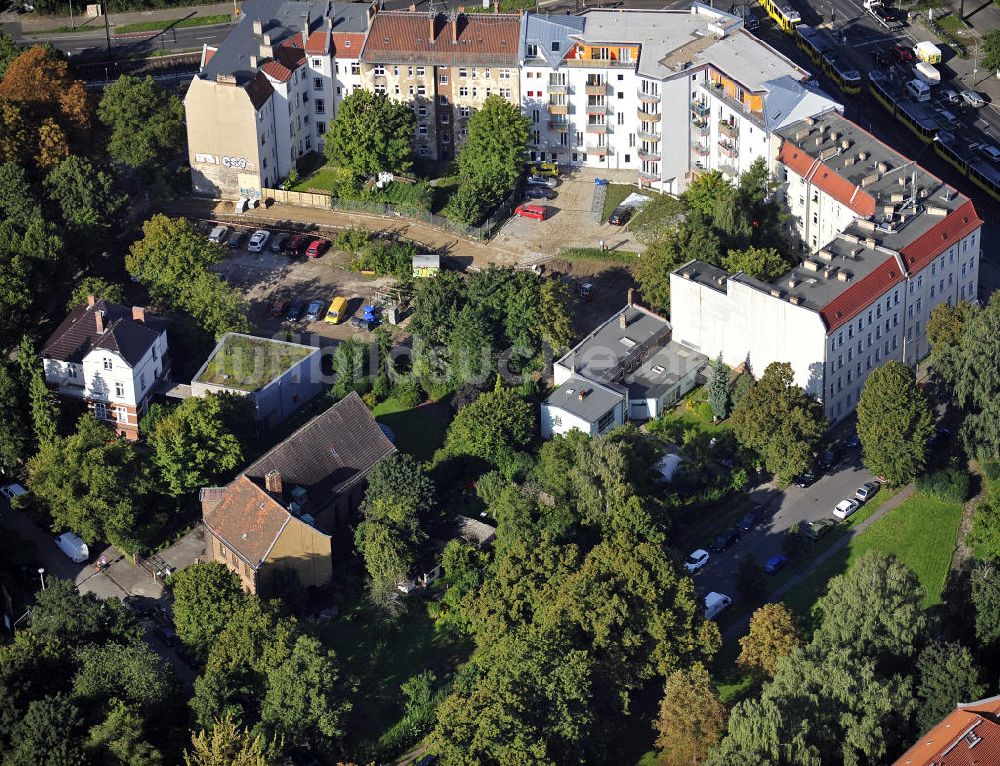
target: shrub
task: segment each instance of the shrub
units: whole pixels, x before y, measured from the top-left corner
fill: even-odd
[[[811,548],[811,542],[802,531],[800,525],[795,525],[787,529],[782,539],[781,545],[783,554],[791,560],[797,559],[806,553]]]
[[[356,253],[368,244],[370,237],[368,230],[355,226],[338,233],[335,242],[336,249],[351,253]]]
[[[371,241],[357,253],[350,266],[351,270],[373,272],[379,276],[392,276],[400,280],[405,280],[410,278],[412,274],[412,259],[416,251],[414,246],[410,243],[393,242],[382,240]]]
[[[981,467],[984,474],[988,480],[993,481],[1000,479],[1000,461],[994,461],[990,460],[983,463]]]
[[[414,183],[393,182],[381,189],[372,186],[364,190],[361,195],[362,199],[389,204],[399,207],[430,211],[433,197],[433,190],[427,181],[421,180]]]
[[[967,499],[969,490],[970,478],[967,472],[955,467],[951,467],[919,477],[916,482],[917,488],[922,491],[948,501],[961,503]]]
[[[392,398],[396,399],[404,408],[411,409],[417,406],[422,402],[423,398],[420,386],[414,378],[408,376],[399,379],[396,383],[392,390]]]

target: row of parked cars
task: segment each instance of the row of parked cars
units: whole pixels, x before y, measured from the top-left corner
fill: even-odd
[[[260,253],[267,249],[276,254],[283,254],[293,257],[304,256],[308,258],[319,258],[330,248],[330,240],[303,233],[280,232],[273,235],[269,230],[259,229],[252,232],[246,229],[217,224],[211,231],[208,237],[210,241],[222,244],[233,250],[238,250],[246,244],[247,251],[251,253]]]
[[[280,297],[273,297],[270,308],[270,315],[274,318],[280,318],[292,323],[301,322],[313,322],[323,318],[325,322],[332,324],[340,324],[348,315],[348,299],[342,296],[336,296],[328,303],[322,300],[303,301]]]

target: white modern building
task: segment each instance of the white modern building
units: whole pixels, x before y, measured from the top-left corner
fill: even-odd
[[[128,307],[97,300],[90,296],[86,305],[75,307],[47,341],[40,352],[46,383],[61,398],[82,402],[99,420],[108,422],[118,433],[130,439],[139,437],[139,421],[145,413],[156,385],[169,376],[169,365],[166,321],[148,316],[142,307]]]
[[[759,157],[772,163],[777,150],[773,135],[778,128],[801,119],[843,107],[806,82],[810,74],[745,30],[741,18],[695,2],[689,11],[588,11],[577,16],[525,14],[521,29],[520,62],[522,108],[531,121],[530,158],[591,167],[636,170],[641,183],[672,193],[681,193],[697,173],[716,169],[733,179]]]
[[[872,369],[893,358],[913,366],[930,352],[925,330],[931,311],[937,304],[977,300],[982,222],[970,200],[836,112],[794,123],[778,131],[782,141],[777,166],[795,228],[808,252],[801,263],[770,285],[694,260],[671,274],[671,316],[676,340],[712,358],[720,354],[730,366],[746,362],[756,376],[771,362],[791,362],[796,383],[823,401],[827,417],[835,421],[854,411],[863,384]]]
[[[675,403],[696,385],[699,374],[708,362],[706,357],[671,340],[671,325],[665,319],[634,303],[630,289],[627,304],[553,365],[553,374],[556,390],[541,404],[541,432],[544,439],[577,429],[591,436],[602,434],[629,421],[643,421],[660,416],[665,408]]]

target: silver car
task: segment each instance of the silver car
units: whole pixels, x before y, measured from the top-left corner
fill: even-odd
[[[555,188],[558,184],[558,179],[539,175],[531,175],[527,178],[527,182],[529,185],[544,186],[550,188]]]
[[[973,90],[963,90],[960,94],[964,101],[971,106],[978,108],[984,106],[986,102],[981,94]]]

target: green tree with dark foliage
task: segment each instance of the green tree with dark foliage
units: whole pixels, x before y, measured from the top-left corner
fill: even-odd
[[[105,719],[90,729],[86,743],[86,747],[94,763],[99,763],[103,766],[163,766],[164,760],[162,753],[145,739],[146,733],[145,721],[139,711],[133,706],[129,706],[113,698],[108,704],[109,711]]]
[[[658,717],[652,726],[657,734],[656,746],[660,751],[659,763],[663,766],[696,766],[705,760],[710,750],[720,741],[725,730],[726,718],[726,709],[704,665],[698,661],[688,668],[678,670],[667,677]]]
[[[176,96],[157,85],[151,76],[142,78],[124,75],[105,89],[98,107],[98,117],[111,131],[107,150],[115,161],[133,168],[152,168],[181,154],[184,149],[184,106]]]
[[[975,311],[972,305],[963,300],[953,307],[948,303],[941,303],[933,308],[926,325],[926,331],[930,347],[931,360],[937,372],[946,381],[953,381],[956,356],[959,353],[966,323]]]
[[[11,475],[17,470],[21,460],[24,456],[27,445],[26,437],[28,425],[23,415],[25,403],[18,380],[8,364],[0,360],[0,474]]]
[[[722,261],[723,267],[731,273],[742,272],[753,278],[766,282],[771,282],[779,277],[788,270],[789,265],[774,247],[760,248],[752,246],[741,250],[730,250]]]
[[[746,394],[734,407],[730,420],[734,434],[741,445],[758,453],[768,469],[786,481],[805,470],[811,465],[814,448],[825,431],[827,423],[821,405],[794,382],[794,375],[790,364],[774,362],[768,366],[760,380],[756,381]]]
[[[891,486],[902,486],[924,470],[926,463],[927,444],[934,432],[934,413],[926,395],[916,384],[915,376],[911,368],[898,361],[889,361],[871,372],[864,384],[857,406],[857,432],[862,445],[865,465],[874,473],[885,478]]]
[[[71,581],[49,576],[46,580],[46,588],[35,595],[35,603],[32,608],[31,635],[38,639],[49,639],[71,646],[82,646],[89,643],[99,644],[110,640],[125,644],[141,640],[144,631],[126,607],[118,599],[99,600],[92,594],[80,594]]]
[[[709,377],[707,399],[715,418],[719,420],[723,420],[729,415],[730,399],[731,394],[730,389],[731,369],[723,362],[720,354],[712,368]]]
[[[15,43],[13,38],[3,30],[0,30],[0,78],[2,78],[9,64],[19,55],[21,51]]]
[[[960,644],[933,642],[923,649],[917,658],[917,669],[918,679],[917,694],[920,704],[917,714],[918,729],[923,734],[953,711],[958,703],[982,699],[988,688],[980,682],[980,672],[970,651]]]
[[[206,562],[187,567],[172,575],[170,582],[173,595],[173,622],[178,637],[197,659],[204,661],[211,647],[221,634],[234,614],[245,606],[246,595],[237,576],[220,562]]]
[[[483,393],[475,401],[458,412],[448,429],[444,451],[453,456],[469,456],[478,458],[497,466],[512,453],[525,449],[533,438],[535,427],[535,409],[513,389],[497,388],[496,390]]]
[[[72,154],[48,173],[44,181],[44,186],[50,198],[60,211],[63,221],[70,227],[78,231],[94,233],[107,229],[126,202],[125,197],[117,192],[115,179],[87,158]]]
[[[110,282],[102,277],[88,276],[83,279],[73,290],[67,305],[67,311],[71,311],[76,308],[87,303],[89,296],[94,296],[96,300],[102,300],[112,303],[122,304],[125,302],[124,289],[120,284]]]
[[[991,30],[983,36],[982,50],[983,54],[982,65],[984,70],[995,72],[1000,71],[1000,30]]]
[[[5,766],[87,766],[88,760],[83,747],[84,723],[79,709],[72,701],[62,694],[33,701],[29,704],[24,718],[16,725],[11,740],[14,746],[4,759]]]
[[[966,411],[961,431],[962,442],[969,453],[983,458],[1000,456],[1000,355],[996,354],[996,338],[1000,336],[1000,294],[994,293],[985,307],[973,312],[966,318],[958,352],[955,356],[954,369],[949,380],[959,404]]]
[[[324,152],[329,161],[362,177],[372,177],[381,172],[404,173],[412,167],[412,142],[416,127],[416,117],[410,105],[367,90],[357,89],[339,104],[335,119],[329,122],[324,139]]]
[[[975,631],[976,637],[982,647],[987,649],[997,644],[1000,639],[1000,574],[997,560],[991,560],[979,564],[973,572],[971,580],[972,588],[972,600],[975,610]]]

